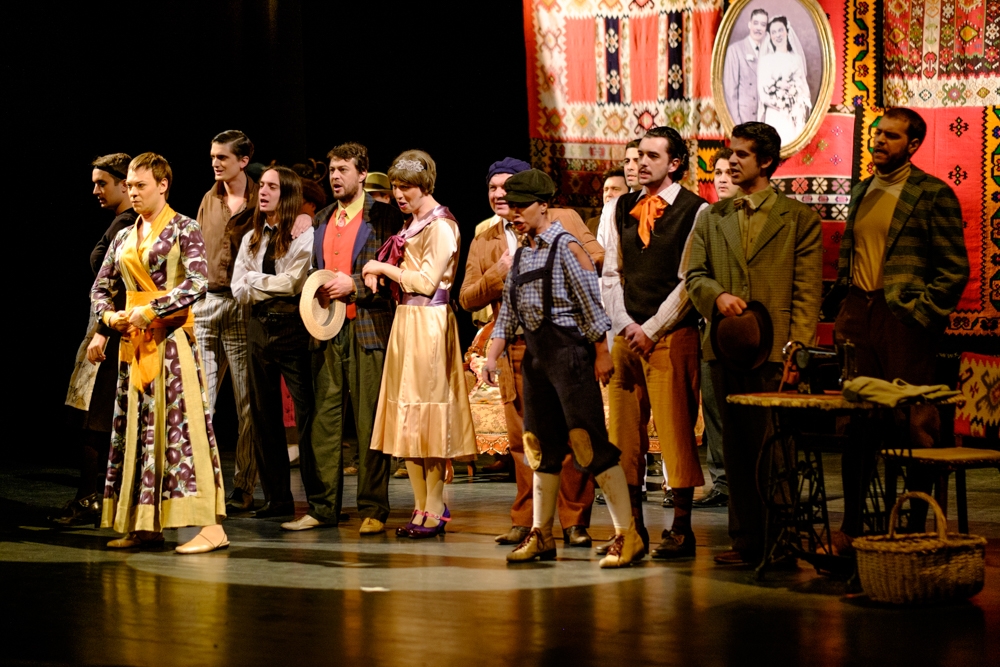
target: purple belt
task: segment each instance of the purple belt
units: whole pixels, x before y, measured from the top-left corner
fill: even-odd
[[[403,293],[401,296],[400,305],[415,306],[435,306],[446,305],[449,303],[450,291],[443,289],[438,289],[435,293],[433,297],[412,293]]]

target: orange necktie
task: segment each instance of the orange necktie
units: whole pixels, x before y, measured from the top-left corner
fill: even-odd
[[[642,199],[629,213],[639,221],[638,232],[640,238],[643,242],[644,248],[648,246],[650,241],[651,233],[656,221],[663,215],[668,206],[667,202],[657,195],[649,195]]]

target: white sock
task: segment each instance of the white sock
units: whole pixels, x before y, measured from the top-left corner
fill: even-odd
[[[620,465],[615,465],[595,477],[604,494],[611,517],[617,534],[624,534],[631,524],[632,518],[631,506],[628,489],[624,473]]]
[[[560,474],[543,473],[535,471],[533,475],[533,527],[538,528],[546,539],[551,538],[560,481]]]

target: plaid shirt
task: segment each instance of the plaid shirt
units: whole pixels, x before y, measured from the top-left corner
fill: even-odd
[[[582,268],[568,246],[578,242],[568,233],[560,238],[553,249],[552,242],[564,229],[560,222],[554,221],[546,231],[536,237],[536,248],[525,247],[521,250],[518,271],[519,275],[545,267],[550,251],[558,252],[552,273],[552,304],[551,321],[556,325],[577,330],[591,342],[597,342],[611,327],[611,322],[601,305],[597,272]],[[505,281],[503,300],[492,337],[497,338],[514,339],[519,323],[528,331],[536,331],[544,319],[543,304],[543,280],[539,279],[517,287],[517,314],[510,306],[511,289],[514,289],[511,271]]]

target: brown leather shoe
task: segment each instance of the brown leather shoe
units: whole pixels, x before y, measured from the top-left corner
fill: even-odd
[[[747,559],[742,552],[734,550],[729,550],[716,555],[713,560],[718,564],[725,565],[747,565],[754,564],[752,561]]]
[[[654,559],[671,559],[690,558],[695,556],[695,550],[696,546],[695,539],[693,532],[679,533],[673,530],[665,534],[660,545],[651,550],[651,557]]]
[[[580,525],[578,526],[572,526],[564,530],[563,535],[563,539],[564,543],[571,547],[590,548],[592,545],[592,539],[585,526]]]
[[[512,526],[510,530],[506,533],[499,535],[495,538],[495,542],[502,545],[519,544],[527,537],[531,529],[526,526]]]
[[[251,511],[254,506],[254,499],[252,493],[248,494],[239,488],[233,490],[226,502],[226,506],[227,510],[232,510],[237,513]]]
[[[537,560],[544,561],[556,559],[557,553],[555,540],[551,536],[547,542],[539,529],[532,528],[525,539],[511,552],[507,554],[506,559],[509,564],[525,563]]]
[[[133,531],[122,537],[108,542],[106,546],[113,549],[141,548],[158,547],[163,545],[164,539],[162,532],[144,531]]]

